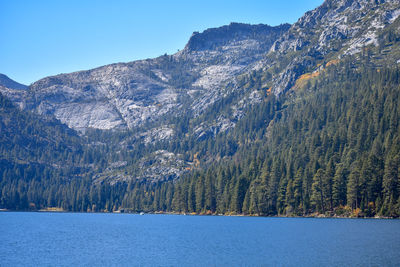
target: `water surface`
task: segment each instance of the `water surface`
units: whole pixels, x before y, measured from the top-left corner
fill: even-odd
[[[277,218],[158,215],[108,214],[62,213],[43,213],[1,212],[0,217],[0,266],[66,266],[81,265],[112,266],[130,266],[134,265],[151,266],[299,266],[400,266],[400,220],[346,219]]]

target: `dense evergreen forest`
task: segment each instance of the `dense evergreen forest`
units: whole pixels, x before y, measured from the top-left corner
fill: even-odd
[[[355,68],[347,61],[340,65],[331,67],[319,77],[284,99],[277,100],[274,96],[267,96],[264,103],[254,108],[230,135],[231,140],[253,140],[250,144],[241,148],[231,159],[222,161],[206,170],[197,172],[177,182],[159,184],[133,183],[129,184],[124,198],[118,205],[138,211],[163,211],[190,212],[205,214],[233,214],[302,216],[319,214],[345,216],[386,216],[397,217],[400,213],[400,111],[398,105],[400,98],[399,84],[400,69]],[[271,121],[271,113],[276,113]]]
[[[263,98],[262,103],[249,107],[246,114],[228,134],[222,133],[215,137],[196,142],[187,135],[190,113],[175,123],[175,131],[180,138],[173,142],[156,144],[176,152],[183,152],[188,159],[197,156],[203,160],[201,165],[177,180],[152,182],[143,180],[133,180],[111,184],[105,182],[93,183],[92,176],[104,167],[109,159],[129,158],[127,172],[135,172],[135,168],[129,167],[140,155],[156,148],[139,146],[134,152],[112,153],[113,147],[91,146],[81,140],[77,134],[56,121],[45,120],[29,113],[21,112],[1,95],[1,153],[0,207],[16,210],[35,210],[48,207],[59,207],[68,211],[78,211],[173,212],[207,214],[240,214],[270,216],[306,216],[310,215],[345,216],[383,216],[398,217],[400,213],[400,97],[400,70],[396,68],[379,68],[354,66],[354,57],[337,64],[333,64],[285,96],[276,97],[260,87],[260,80],[269,73],[253,73],[246,81],[250,87],[259,89]],[[91,139],[104,139],[104,134],[110,141],[123,139],[131,133],[111,134],[92,133]],[[227,98],[214,105],[214,109],[222,109]]]

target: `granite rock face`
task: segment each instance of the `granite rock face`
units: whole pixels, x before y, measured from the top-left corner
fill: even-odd
[[[378,46],[377,38],[379,31],[394,22],[400,16],[400,2],[397,0],[327,0],[322,5],[315,9],[306,13],[291,28],[275,41],[263,63],[264,69],[274,65],[276,60],[280,58],[284,58],[291,53],[291,58],[284,69],[275,77],[273,82],[272,91],[277,95],[285,92],[292,87],[299,76],[310,70],[313,65],[310,59],[315,60],[328,59],[333,53],[339,60],[342,56],[355,54],[361,52],[363,48],[369,45]]]
[[[34,83],[24,92],[17,91],[12,88],[1,90],[11,99],[22,108],[35,111],[40,114],[51,114],[70,127],[84,132],[87,128],[106,129],[120,129],[137,127],[147,122],[156,120],[160,117],[167,114],[175,115],[188,109],[198,115],[208,106],[216,101],[223,93],[222,86],[239,74],[248,70],[251,65],[260,60],[279,36],[289,28],[288,24],[275,27],[264,25],[252,25],[233,23],[227,26],[207,30],[202,33],[194,33],[184,49],[173,55],[166,55],[153,59],[142,60],[126,63],[112,64],[94,69],[44,78]],[[182,98],[191,103],[183,107]]]

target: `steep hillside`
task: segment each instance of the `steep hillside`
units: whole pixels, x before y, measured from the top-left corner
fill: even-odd
[[[320,66],[332,60],[339,60],[347,55],[352,55],[360,52],[366,47],[379,45],[378,38],[379,34],[383,28],[387,28],[397,19],[400,14],[400,3],[396,0],[379,1],[361,0],[327,0],[320,7],[308,12],[302,17],[283,35],[275,42],[264,62],[264,70],[276,66],[279,70],[279,74],[273,77],[272,81],[269,83],[274,93],[278,95],[291,88],[302,74],[319,70]],[[393,58],[389,61],[393,62]]]
[[[51,165],[68,153],[75,154],[83,151],[80,143],[79,138],[75,132],[51,117],[43,117],[27,112],[21,111],[16,107],[6,98],[0,94],[0,110],[1,114],[0,119],[0,129],[1,133],[0,137],[1,155],[2,159],[28,164],[34,163]]]
[[[276,100],[267,97],[270,107],[275,109],[273,118],[266,112],[260,115],[259,109],[253,109],[242,125],[257,125],[257,119],[262,123],[230,136],[234,140],[240,140],[242,134],[247,139],[254,138],[252,143],[241,148],[232,159],[222,161],[209,169],[188,177],[174,186],[174,197],[168,209],[182,212],[269,215],[302,216],[306,215],[349,216],[400,216],[400,108],[400,74],[399,69],[352,68],[353,57],[338,66],[331,66],[321,75],[300,88],[293,94],[282,99],[276,105]],[[127,202],[128,206],[137,204]],[[161,186],[153,189],[162,190]],[[153,207],[143,206],[149,209]]]
[[[234,23],[230,25],[193,34],[186,47],[175,55],[166,55],[153,59],[141,60],[128,63],[120,63],[104,66],[96,69],[44,78],[32,84],[27,92],[2,92],[25,109],[34,111],[40,114],[51,114],[70,127],[79,130],[85,130],[89,128],[104,129],[121,129],[141,126],[150,121],[154,121],[166,114],[171,116],[182,113],[189,113],[200,114],[210,104],[214,102],[224,94],[223,85],[245,71],[255,62],[260,60],[276,39],[289,28],[288,24],[275,27],[264,25],[250,25]]]
[[[239,148],[233,157],[227,157],[208,168],[186,175],[176,182],[156,183],[130,182],[128,187],[121,193],[123,197],[118,203],[120,209],[127,211],[160,211],[205,214],[240,214],[274,216],[323,216],[368,217],[379,216],[400,217],[400,110],[398,104],[400,100],[400,69],[353,68],[354,57],[336,66],[329,66],[324,73],[298,88],[296,93],[278,100],[273,95],[265,98],[265,104],[252,109],[231,134],[215,147],[208,150],[221,154],[230,142],[239,142]],[[240,146],[241,140],[248,140],[246,146]]]
[[[33,209],[43,201],[41,194],[51,188],[54,194],[61,185],[76,179],[81,180],[84,174],[99,168],[93,166],[93,160],[87,159],[96,152],[86,148],[77,133],[53,118],[45,117],[20,110],[0,93],[0,192],[0,206],[12,209]]]
[[[39,149],[30,156],[24,152],[8,153],[8,148],[22,151],[45,139],[38,129],[42,126],[49,141],[38,147],[50,146],[55,155],[44,154],[56,170],[58,165],[66,166],[65,172],[56,174],[61,180],[52,181],[50,174],[35,187],[26,184],[20,189],[16,183],[21,176],[16,170],[4,172],[2,180],[2,207],[18,208],[13,199],[17,192],[36,207],[57,206],[67,210],[86,211],[162,211],[261,215],[382,216],[400,216],[399,127],[400,2],[396,1],[342,0],[327,0],[319,7],[307,13],[295,24],[278,26],[233,24],[193,34],[185,48],[175,54],[127,63],[118,63],[91,70],[43,78],[24,90],[1,86],[0,91],[25,112],[13,107],[4,117],[4,138],[10,139],[16,131],[15,140],[2,142],[4,158],[9,162],[18,162],[27,156],[31,159],[18,172],[27,169],[30,162],[45,164],[35,158],[44,153]],[[52,121],[61,132],[50,132],[46,125],[34,127],[25,116],[36,120]],[[79,130],[79,134],[56,121],[54,117],[74,129]],[[36,129],[32,137],[24,127]],[[54,189],[47,191],[38,188],[39,184]],[[21,117],[9,117],[14,113]],[[66,154],[58,154],[61,148]]]

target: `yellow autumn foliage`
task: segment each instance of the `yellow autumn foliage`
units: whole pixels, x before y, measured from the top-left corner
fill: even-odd
[[[335,65],[339,63],[339,59],[332,59],[334,60],[330,60],[330,61],[326,63],[326,67],[328,67],[332,65]]]
[[[319,76],[320,74],[320,72],[318,71],[316,71],[312,73],[306,73],[302,75],[296,80],[295,84],[294,89],[297,89],[303,87],[306,83],[307,81],[311,79]]]

